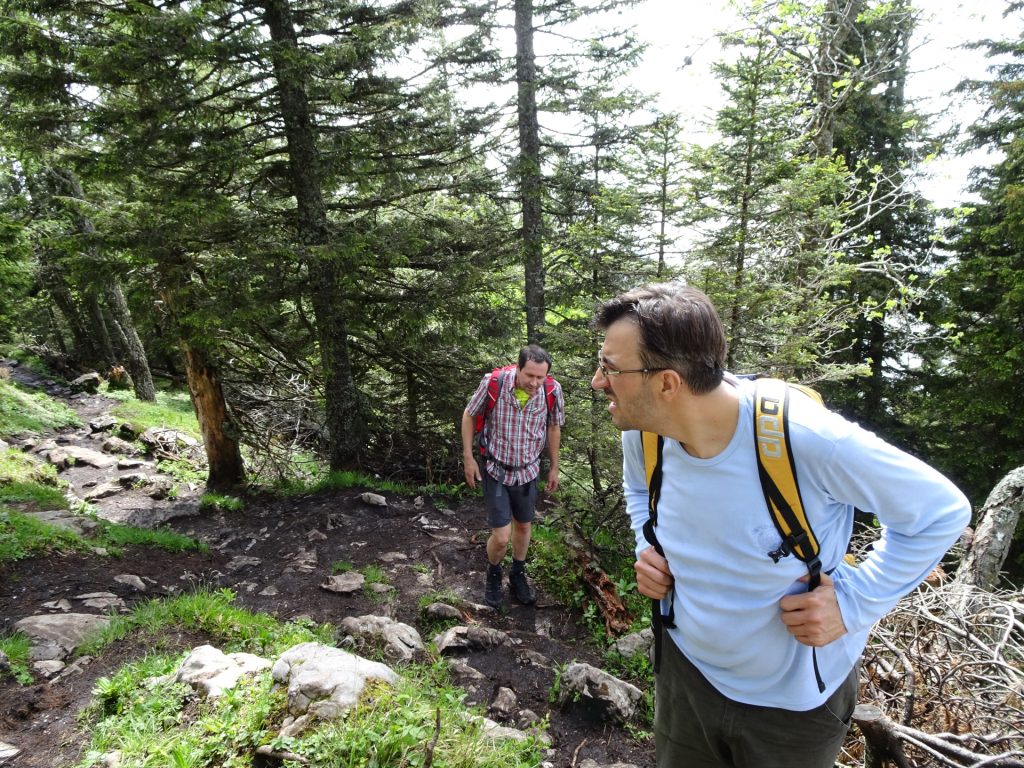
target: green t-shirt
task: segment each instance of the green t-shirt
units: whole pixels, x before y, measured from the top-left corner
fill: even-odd
[[[521,407],[524,408],[530,398],[530,394],[522,389],[515,388],[514,393]]]

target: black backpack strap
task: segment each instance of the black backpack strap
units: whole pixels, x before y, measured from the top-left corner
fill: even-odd
[[[643,432],[641,436],[645,465],[645,469],[648,491],[648,505],[649,515],[642,528],[643,536],[655,549],[658,554],[664,557],[664,551],[656,535],[655,529],[657,525],[657,509],[662,483],[662,464],[664,441],[662,437],[653,433]],[[659,672],[660,666],[664,629],[675,627],[674,614],[674,593],[671,589],[668,598],[668,614],[662,614],[662,600],[651,599],[652,615],[652,629],[654,636],[654,653],[653,666],[654,672]]]

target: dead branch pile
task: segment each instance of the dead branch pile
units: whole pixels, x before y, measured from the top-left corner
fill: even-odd
[[[869,743],[863,763],[848,750],[845,757],[871,768],[888,765],[992,768],[1014,766],[1024,768],[1024,604],[1019,593],[991,592],[957,581],[936,587],[924,586],[906,598],[875,628],[863,657],[861,703],[855,720]]]

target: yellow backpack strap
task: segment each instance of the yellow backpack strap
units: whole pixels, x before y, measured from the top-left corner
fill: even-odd
[[[759,475],[766,502],[774,523],[783,540],[779,549],[768,553],[776,563],[789,553],[794,554],[808,566],[808,591],[812,591],[820,585],[821,566],[818,543],[806,517],[800,494],[790,439],[788,414],[790,389],[799,389],[821,405],[823,401],[818,393],[805,387],[770,378],[758,378],[755,385],[755,399],[754,420]],[[824,692],[826,687],[819,670],[816,654],[816,648],[812,648],[813,670],[819,692]]]
[[[755,388],[755,433],[759,474],[768,509],[783,541],[781,548],[768,554],[776,561],[791,553],[807,564],[810,576],[809,589],[813,590],[820,582],[819,546],[806,516],[800,494],[789,436],[788,408],[791,385],[777,379],[764,378],[756,380]],[[821,403],[821,397],[811,390],[816,401]]]
[[[654,433],[646,432],[642,432],[641,435],[644,458],[646,479],[647,486],[649,493],[649,497],[653,497],[652,491],[652,481],[657,473],[660,473],[661,445],[661,437]],[[650,502],[648,506],[656,511],[656,502]],[[654,490],[660,491],[660,487]]]
[[[660,497],[662,474],[662,455],[664,443],[663,437],[654,433],[642,432],[641,439],[644,457],[645,471],[648,493],[648,501],[649,515],[643,526],[643,534],[647,542],[651,544],[660,555],[664,556],[664,551],[656,536],[655,529],[657,522],[657,508]],[[662,613],[662,600],[651,599],[652,617],[652,628],[654,636],[654,649],[653,668],[655,672],[659,672],[662,653],[663,628],[674,628],[674,593],[670,591],[667,599],[668,613]]]

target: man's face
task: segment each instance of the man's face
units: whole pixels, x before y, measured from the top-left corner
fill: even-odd
[[[608,409],[614,425],[621,430],[640,430],[658,431],[654,410],[654,400],[651,389],[655,385],[652,376],[637,372],[616,374],[615,371],[628,371],[644,368],[639,355],[640,340],[638,326],[628,318],[618,321],[607,328],[604,343],[599,352],[599,362],[609,371],[607,375],[598,367],[591,383],[594,389],[603,390],[610,401]]]
[[[532,397],[535,392],[541,387],[547,375],[549,367],[547,363],[543,363],[530,360],[521,368],[517,368],[516,379],[516,387],[526,392]]]

